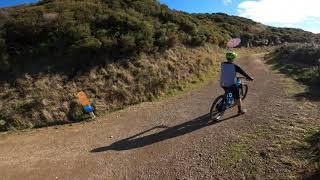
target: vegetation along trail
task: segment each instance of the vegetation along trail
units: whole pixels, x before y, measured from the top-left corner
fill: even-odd
[[[199,89],[163,101],[151,103],[143,103],[100,118],[92,122],[33,130],[22,132],[4,134],[0,136],[0,179],[66,179],[195,179],[276,178],[296,178],[305,177],[316,178],[317,174],[316,155],[312,154],[312,144],[304,140],[314,132],[314,127],[319,126],[320,116],[318,103],[307,99],[295,99],[291,94],[299,90],[304,90],[302,86],[288,80],[265,63],[264,54],[258,54],[242,58],[239,62],[243,68],[253,75],[255,81],[249,84],[249,94],[245,105],[249,110],[247,114],[237,117],[232,116],[236,113],[236,108],[231,110],[224,116],[224,120],[217,122],[210,122],[208,115],[209,109],[214,98],[222,93],[217,80]]]

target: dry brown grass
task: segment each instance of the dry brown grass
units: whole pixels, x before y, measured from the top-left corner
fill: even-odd
[[[218,72],[217,66],[223,58],[225,50],[212,46],[207,45],[202,47],[196,48],[177,47],[155,56],[142,55],[135,61],[127,61],[115,63],[104,66],[95,67],[83,74],[70,79],[66,76],[58,74],[40,74],[36,76],[25,75],[23,78],[17,79],[14,84],[4,84],[0,88],[0,121],[6,125],[0,125],[2,130],[9,130],[40,127],[80,121],[88,118],[88,115],[83,113],[82,108],[79,104],[74,94],[82,90],[87,93],[96,109],[96,114],[100,115],[123,108],[127,106],[143,102],[156,100],[162,97],[168,97],[197,86],[201,82],[206,82],[212,79],[214,75]],[[265,51],[265,49],[238,49],[240,54],[254,53]]]
[[[64,76],[59,74],[42,74],[35,76],[26,75],[22,78],[16,80],[15,84],[4,84],[0,89],[0,119],[5,121],[5,126],[1,128],[6,130],[39,127],[58,124],[62,124],[85,119],[87,115],[83,113],[74,95],[78,91],[84,91],[88,94],[96,108],[96,114],[101,114],[119,109],[129,105],[136,104],[141,102],[150,101],[165,95],[173,89],[178,89],[182,90],[184,85],[200,78],[204,74],[213,69],[215,62],[218,62],[218,55],[222,50],[212,46],[203,46],[205,47],[191,49],[184,47],[179,47],[165,52],[157,57],[145,55],[141,56],[138,60],[131,62],[121,62],[93,68],[88,72],[71,80]]]

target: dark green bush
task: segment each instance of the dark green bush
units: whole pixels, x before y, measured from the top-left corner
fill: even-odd
[[[276,62],[280,65],[281,69],[280,70],[285,73],[291,75],[295,79],[299,81],[308,85],[314,85],[319,86],[320,72],[320,45],[314,44],[305,44],[307,43],[300,44],[296,43],[294,44],[288,44],[280,47],[274,52]]]
[[[176,24],[169,22],[168,23],[161,25],[159,30],[157,31],[156,32],[154,36],[155,40],[155,45],[156,45],[161,49],[166,49],[174,47],[177,43],[178,39],[177,35],[178,31],[178,27]]]
[[[71,53],[76,55],[76,56],[84,58],[82,56],[88,57],[96,55],[99,52],[102,45],[102,44],[99,39],[97,39],[93,37],[89,37],[85,38],[75,42],[70,48]]]
[[[279,58],[287,61],[293,63],[298,63],[302,65],[309,66],[316,66],[320,65],[320,45],[316,44],[309,44],[305,43],[301,44],[293,43],[295,44],[289,44],[282,46],[276,50],[277,54]]]

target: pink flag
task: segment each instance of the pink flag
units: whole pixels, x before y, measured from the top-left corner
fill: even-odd
[[[241,39],[239,38],[233,38],[235,39],[231,39],[227,44],[227,47],[230,48],[234,48],[240,45],[241,41]]]

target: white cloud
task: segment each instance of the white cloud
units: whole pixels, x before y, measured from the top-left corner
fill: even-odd
[[[318,34],[320,33],[320,28],[305,28],[305,30]]]
[[[293,25],[302,24],[307,21],[308,23],[313,22],[315,23],[320,22],[320,9],[319,11],[320,4],[320,0],[246,0],[238,5],[238,11],[240,16],[246,17],[262,23],[271,25],[274,24],[286,25],[290,24]]]
[[[228,5],[232,3],[232,0],[222,0],[224,4],[224,5]]]

